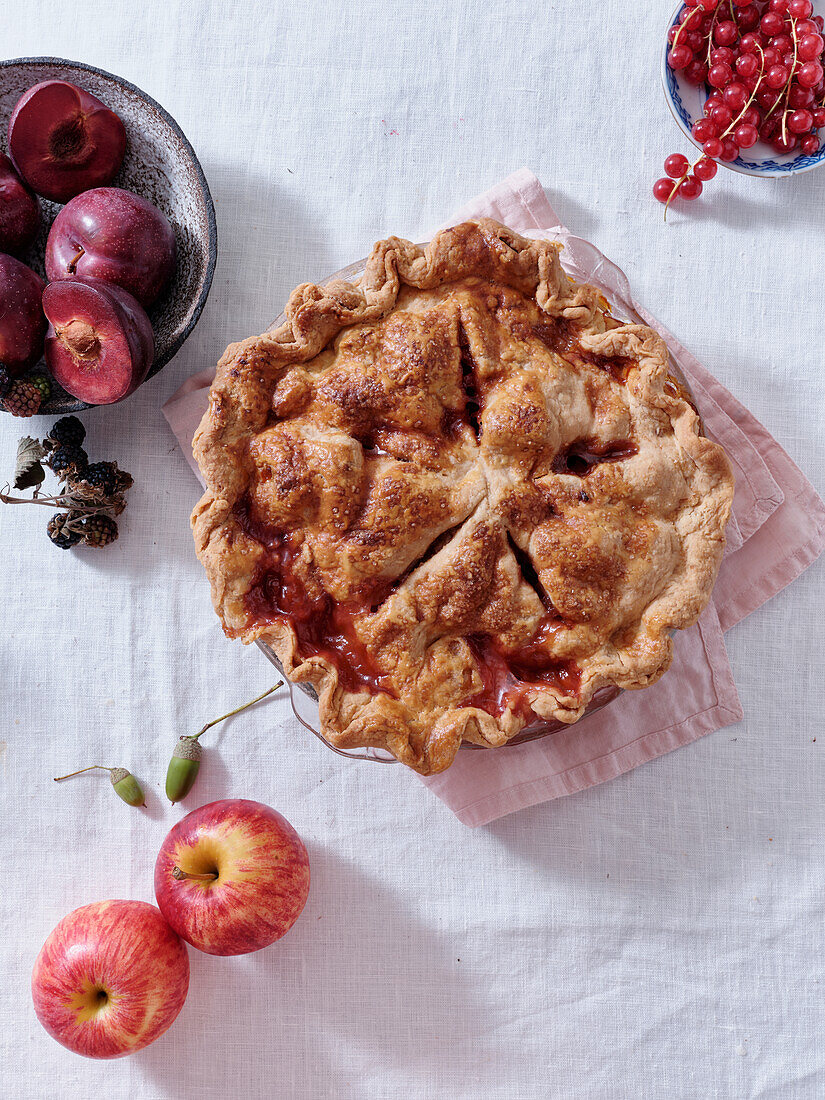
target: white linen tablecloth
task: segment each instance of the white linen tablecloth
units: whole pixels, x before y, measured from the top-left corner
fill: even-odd
[[[187,517],[199,492],[159,410],[185,377],[215,361],[227,342],[261,330],[279,313],[292,286],[339,269],[391,232],[417,239],[455,207],[523,163],[535,170],[564,221],[626,269],[637,296],[764,422],[822,493],[824,489],[821,214],[825,169],[790,181],[756,180],[721,171],[694,206],[663,221],[649,190],[667,152],[687,149],[666,109],[658,78],[661,35],[672,5],[468,0],[289,4],[29,0],[0,7],[0,39],[5,56],[64,55],[119,73],[157,98],[178,119],[201,157],[217,206],[221,256],[202,322],[175,361],[124,405],[84,415],[92,460],[115,458],[136,477],[117,545],[103,552],[60,553],[45,537],[46,509],[0,509],[2,656],[0,755],[0,1095],[11,1098],[353,1098],[662,1098],[818,1098],[825,1094],[825,908],[823,670],[825,571],[821,563],[726,637],[746,720],[596,789],[469,831],[403,769],[342,761],[295,724],[283,697],[207,735],[208,764],[185,808],[226,796],[260,798],[286,814],[308,843],[314,879],[306,911],[287,939],[259,954],[227,961],[191,952],[192,990],[178,1022],[156,1045],[125,1061],[95,1064],[66,1052],[41,1031],[27,986],[34,955],[57,920],[77,905],[114,896],[150,900],[157,846],[181,812],[162,798],[163,775],[175,738],[263,690],[274,678],[261,653],[224,640],[192,547]],[[104,774],[55,785],[51,777],[89,763],[126,765],[146,783],[148,807],[136,812],[116,800]],[[0,420],[0,482],[12,474],[16,440],[28,427],[4,415]]]

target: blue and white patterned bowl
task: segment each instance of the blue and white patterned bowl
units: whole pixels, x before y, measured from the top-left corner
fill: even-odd
[[[812,155],[797,153],[779,155],[771,147],[760,141],[749,149],[740,151],[739,156],[732,162],[719,162],[722,166],[747,175],[775,178],[782,178],[812,170],[825,162],[825,143]],[[683,71],[674,71],[667,63],[668,41],[665,33],[661,62],[662,82],[667,102],[672,114],[687,138],[700,149],[700,144],[693,138],[691,130],[693,123],[703,116],[703,106],[708,94],[707,86],[696,87],[684,79]],[[668,24],[668,30],[678,22],[678,17],[686,6],[679,2]]]

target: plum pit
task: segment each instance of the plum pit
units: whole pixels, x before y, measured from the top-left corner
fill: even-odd
[[[64,327],[55,329],[56,334],[61,341],[76,358],[87,359],[99,359],[101,352],[101,343],[97,333],[89,322],[79,318],[75,318]]]
[[[84,117],[79,115],[72,119],[68,119],[56,125],[48,136],[49,151],[52,158],[65,163],[77,163],[88,159],[89,145]],[[86,157],[81,157],[82,153],[86,153]]]

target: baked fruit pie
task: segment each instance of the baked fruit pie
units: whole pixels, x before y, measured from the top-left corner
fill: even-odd
[[[671,664],[673,629],[692,625],[707,604],[721,559],[733,493],[733,476],[722,448],[702,435],[699,417],[683,387],[669,373],[666,346],[651,328],[616,321],[596,289],[570,281],[561,267],[558,243],[525,238],[492,221],[479,219],[440,233],[424,248],[394,237],[376,244],[359,282],[301,286],[291,295],[281,327],[226,349],[194,445],[207,488],[192,517],[197,551],[211,582],[214,605],[229,637],[269,642],[292,680],[313,685],[319,697],[322,734],[338,747],[381,746],[423,775],[448,768],[463,741],[492,748],[542,720],[577,721],[600,688],[639,689],[654,683]]]

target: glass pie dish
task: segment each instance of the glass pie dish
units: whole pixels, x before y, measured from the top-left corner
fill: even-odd
[[[642,324],[646,323],[633,308],[626,279],[622,272],[603,257],[594,246],[581,239],[567,237],[565,255],[568,259],[564,266],[569,276],[596,286],[600,292],[619,304],[619,313],[624,320]],[[384,763],[395,763],[397,759],[388,752],[374,747],[346,749],[336,746],[322,735],[318,714],[318,697],[313,687],[305,683],[293,683],[286,674],[274,649],[265,640],[257,639],[256,644],[272,664],[279,669],[289,688],[291,706],[297,720],[335,753],[349,758]],[[554,719],[549,720],[536,717],[535,722],[531,722],[501,747],[524,744],[569,728],[570,724]],[[597,713],[621,695],[622,689],[612,685],[597,690],[586,709],[584,716]],[[321,285],[336,281],[356,282],[363,273],[367,262],[365,258],[331,275]],[[677,365],[671,359],[671,378],[674,386],[695,407],[689,388]],[[465,750],[476,750],[486,747],[464,741],[460,747]],[[282,325],[287,315],[281,314],[270,327],[270,332]],[[611,311],[606,296],[601,304]]]

